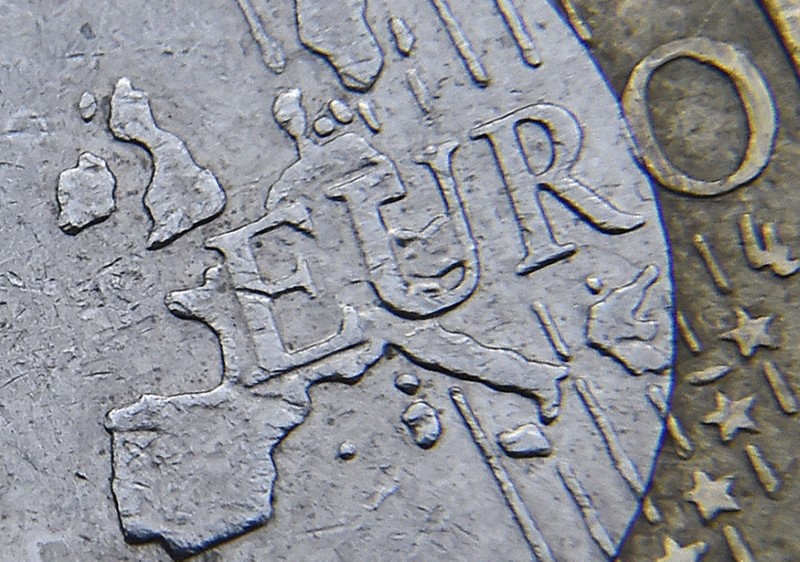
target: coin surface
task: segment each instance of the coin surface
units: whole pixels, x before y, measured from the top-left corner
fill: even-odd
[[[763,2],[615,2],[613,9],[600,2],[575,2],[593,32],[592,51],[621,100],[629,94],[636,68],[667,49],[705,42],[727,53],[706,51],[677,59],[653,71],[647,94],[649,125],[662,154],[646,153],[642,162],[664,155],[679,174],[668,177],[655,170],[659,200],[672,247],[679,329],[675,389],[672,400],[673,427],[668,431],[650,496],[659,511],[640,518],[621,553],[622,560],[795,560],[800,546],[790,526],[798,519],[797,454],[797,354],[795,349],[798,255],[797,198],[793,182],[796,173],[797,41],[797,2],[767,0]],[[750,161],[765,166],[751,181],[734,181],[732,191],[699,197],[684,179],[695,179],[694,185],[723,185]],[[774,107],[750,102],[764,84]],[[768,151],[753,150],[760,137],[767,138],[775,132],[774,147]],[[633,130],[648,125],[629,115]]]
[[[793,277],[800,268],[790,245],[798,237],[791,183],[795,79],[789,3],[681,4],[537,0],[289,1],[238,0],[104,5],[76,0],[55,6],[10,7],[2,17],[8,64],[4,69],[2,212],[9,240],[0,271],[2,338],[7,360],[0,379],[4,453],[0,479],[3,560],[252,560],[427,559],[580,560],[632,559],[789,560],[800,550],[788,527],[796,518],[794,427],[797,405],[791,348]],[[767,528],[764,513],[781,514]]]

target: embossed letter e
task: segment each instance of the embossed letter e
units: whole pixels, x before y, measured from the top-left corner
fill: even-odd
[[[540,196],[542,189],[551,192],[587,222],[606,234],[617,234],[631,231],[643,225],[645,221],[641,216],[620,211],[607,200],[572,176],[572,168],[579,159],[583,140],[581,127],[574,115],[563,107],[550,104],[539,104],[524,107],[505,116],[476,127],[471,134],[473,139],[485,137],[490,141],[505,181],[519,225],[525,255],[516,268],[517,275],[526,275],[572,255],[578,249],[574,243],[559,244],[554,237],[552,227],[542,207]],[[530,168],[516,128],[524,122],[538,123],[548,131],[554,157],[546,170],[538,173]]]

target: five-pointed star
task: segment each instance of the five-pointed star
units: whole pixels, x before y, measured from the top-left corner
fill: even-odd
[[[705,473],[697,470],[694,474],[694,488],[685,494],[685,500],[695,503],[703,519],[707,522],[713,519],[722,511],[737,511],[741,508],[730,494],[730,488],[733,483],[734,477],[730,475],[722,477],[718,480],[713,480]]]
[[[767,333],[769,327],[775,316],[773,315],[753,319],[743,308],[737,308],[736,312],[737,320],[737,327],[721,335],[719,338],[736,342],[742,355],[746,357],[751,357],[759,346],[774,348],[778,346],[777,338]]]
[[[696,542],[687,546],[683,547],[676,541],[670,537],[665,537],[664,542],[664,547],[665,553],[663,557],[659,558],[656,562],[698,562],[702,556],[706,551],[708,547],[705,542]]]
[[[755,396],[751,395],[739,400],[732,401],[726,395],[721,392],[717,392],[716,396],[717,408],[714,412],[709,413],[702,421],[706,424],[715,424],[719,426],[721,437],[724,442],[732,440],[739,430],[743,429],[756,430],[756,425],[749,415],[749,411],[755,400]]]

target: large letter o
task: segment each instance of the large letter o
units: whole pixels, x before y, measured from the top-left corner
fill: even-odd
[[[770,160],[777,131],[777,110],[765,79],[759,70],[746,56],[732,45],[703,38],[691,38],[673,42],[658,48],[636,66],[632,73],[622,98],[623,107],[636,139],[638,157],[654,177],[667,188],[680,193],[697,196],[713,196],[729,192],[757,177]],[[747,117],[750,135],[745,155],[738,169],[730,176],[714,181],[704,181],[693,178],[673,165],[663,151],[656,138],[648,111],[647,88],[653,73],[664,64],[681,57],[687,57],[718,68],[731,78],[739,94]]]

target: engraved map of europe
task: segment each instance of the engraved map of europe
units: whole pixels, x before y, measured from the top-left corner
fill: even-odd
[[[633,158],[630,137],[616,101],[575,32],[545,0],[408,0],[180,1],[168,3],[125,2],[119,7],[77,1],[35,17],[14,6],[6,16],[28,58],[4,73],[2,211],[14,234],[2,258],[2,344],[7,350],[1,413],[7,479],[0,479],[2,501],[27,505],[0,520],[0,550],[50,560],[65,552],[118,560],[183,558],[214,549],[226,560],[494,559],[551,561],[612,559],[642,504],[668,414],[673,353],[672,290],[666,243],[651,185]],[[61,532],[52,520],[78,519],[81,532]],[[68,474],[51,469],[54,455],[73,468]]]

